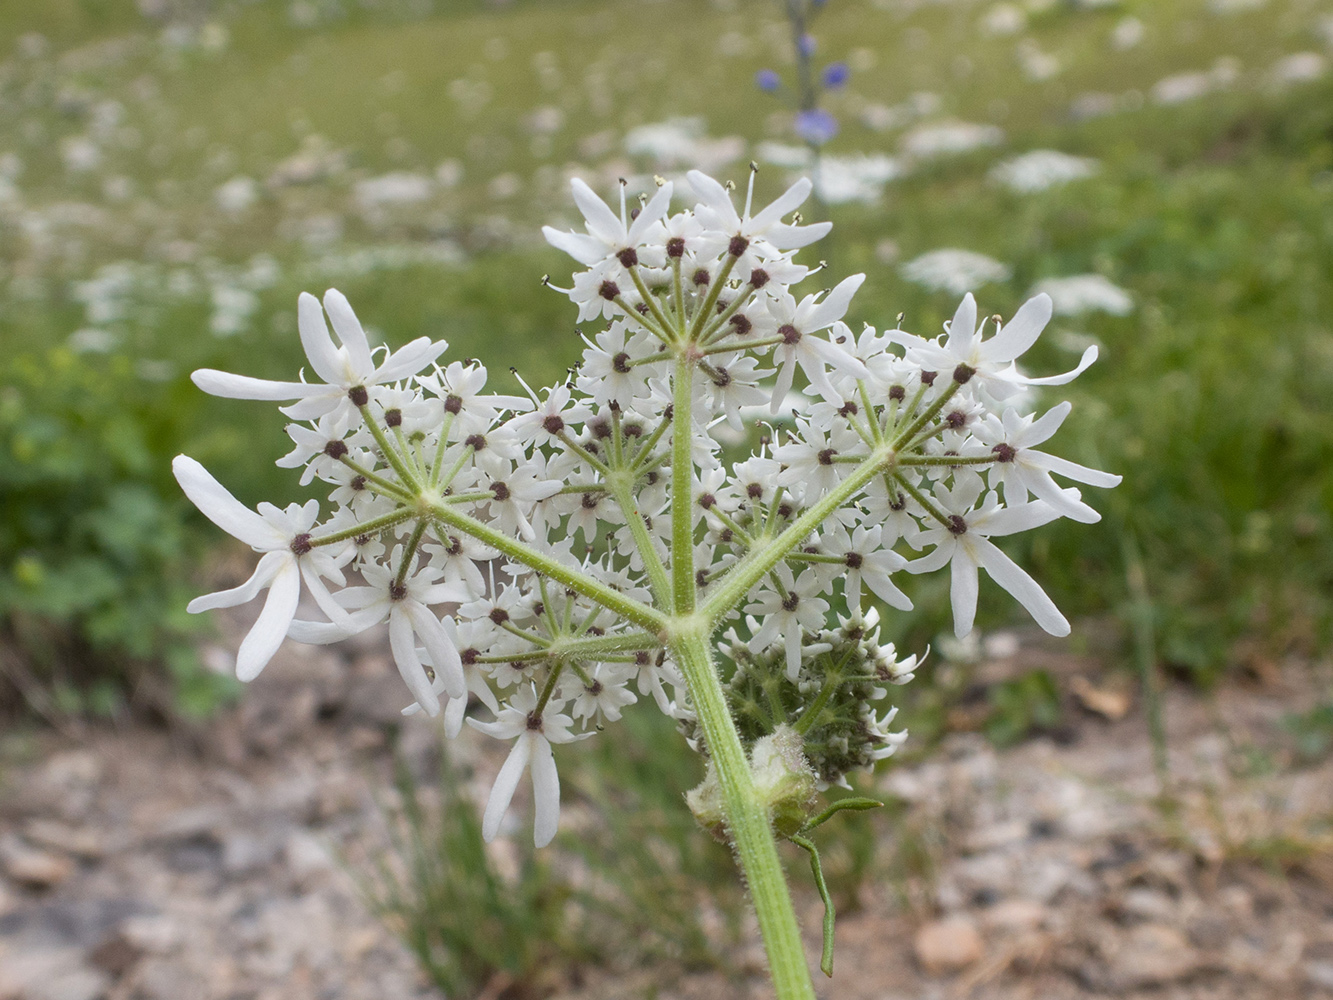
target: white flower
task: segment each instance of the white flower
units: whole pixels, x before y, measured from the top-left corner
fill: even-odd
[[[829,401],[839,399],[839,394],[828,378],[824,365],[830,365],[840,372],[856,379],[869,378],[867,367],[847,350],[830,341],[812,335],[832,326],[843,318],[853,296],[864,280],[865,274],[858,274],[845,279],[820,300],[814,295],[806,296],[798,305],[789,293],[773,303],[771,311],[777,324],[777,335],[784,339],[774,349],[774,357],[782,360],[769,409],[776,415],[792,385],[795,365],[799,365],[813,386]]]
[[[587,235],[560,231],[546,225],[542,231],[548,242],[588,267],[613,259],[627,269],[638,262],[638,249],[642,247],[649,231],[668,211],[673,185],[664,183],[630,223],[626,217],[624,186],[621,187],[621,212],[619,218],[584,181],[575,177],[571,182],[574,200],[585,218]],[[658,266],[662,261],[656,260],[648,266]]]
[[[365,401],[367,387],[394,382],[418,373],[447,348],[447,343],[422,337],[391,353],[376,367],[364,331],[344,296],[334,288],[326,291],[324,305],[341,345],[335,347],[318,300],[307,292],[300,295],[298,306],[298,329],[309,363],[324,383],[276,382],[208,369],[196,370],[191,378],[202,391],[221,397],[272,401],[297,400],[282,411],[295,419],[316,419],[349,400],[355,406]]]
[[[343,577],[334,552],[310,546],[309,532],[318,516],[318,502],[312,499],[303,505],[292,504],[284,511],[264,502],[257,513],[245,507],[198,462],[180,454],[173,461],[173,471],[185,494],[203,514],[225,531],[264,554],[251,577],[238,587],[193,599],[186,609],[191,613],[240,605],[253,599],[263,588],[270,590],[262,612],[239,647],[236,660],[237,677],[244,682],[256,678],[281,645],[298,607],[302,577],[316,598],[324,597],[331,607],[321,576],[342,583]]]
[[[1033,288],[1031,294],[1047,294],[1052,298],[1054,314],[1064,316],[1081,314],[1086,312],[1101,311],[1118,316],[1128,315],[1133,309],[1133,300],[1129,293],[1100,274],[1082,274],[1064,277],[1044,279]]]
[[[806,634],[816,634],[823,625],[829,604],[818,596],[820,584],[815,574],[808,573],[794,581],[790,570],[784,565],[779,567],[777,574],[783,585],[783,591],[766,588],[760,591],[755,601],[745,608],[746,614],[763,616],[751,642],[753,646],[761,649],[780,641],[784,645],[786,660],[786,673],[789,680],[795,681],[800,669],[802,641]]]
[[[933,552],[907,563],[906,568],[911,573],[931,572],[949,564],[951,568],[951,599],[956,635],[960,638],[969,635],[974,621],[978,591],[978,567],[985,568],[989,575],[1024,606],[1046,632],[1059,636],[1069,635],[1070,629],[1068,622],[1038,584],[989,539],[1033,528],[1056,519],[1060,515],[1042,500],[1002,508],[992,493],[980,509],[972,510],[980,488],[970,482],[952,491],[937,487],[935,494],[950,522],[946,527],[936,522],[908,539],[917,549],[934,544]]]
[[[1011,272],[1006,265],[986,255],[962,249],[944,248],[928,252],[902,265],[899,271],[904,279],[931,289],[957,294],[968,292],[984,284],[1007,281]]]
[[[777,199],[755,215],[750,214],[754,176],[752,172],[743,216],[737,213],[729,192],[716,180],[697,170],[692,170],[686,176],[700,200],[694,214],[706,228],[716,233],[703,236],[701,254],[709,256],[725,252],[737,258],[733,273],[745,280],[761,256],[772,256],[771,252],[756,253],[756,250],[790,250],[806,246],[825,236],[833,226],[828,221],[803,226],[783,223],[781,218],[799,207],[809,195],[813,186],[808,178],[801,178]]]
[[[488,842],[495,839],[524,770],[531,769],[535,808],[534,843],[539,849],[550,843],[558,828],[560,802],[559,778],[550,745],[573,742],[581,737],[568,731],[574,720],[559,712],[560,705],[548,701],[541,714],[536,713],[537,695],[533,687],[520,688],[493,723],[480,723],[468,718],[470,725],[487,735],[500,739],[517,739],[495,781],[483,818],[483,837]]]
[[[1067,400],[1034,421],[1032,415],[1023,416],[1008,407],[1001,418],[990,416],[977,430],[977,439],[990,446],[997,460],[992,469],[1004,486],[1006,502],[1011,505],[1027,500],[1029,492],[1049,504],[1060,515],[1086,524],[1100,521],[1100,514],[1076,497],[1074,492],[1061,487],[1050,477],[1053,472],[1082,483],[1103,487],[1114,487],[1122,481],[1120,476],[1088,468],[1059,457],[1032,450],[1055,434],[1073,407]]]

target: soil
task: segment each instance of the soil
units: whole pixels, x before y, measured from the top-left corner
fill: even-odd
[[[1127,997],[1213,1000],[1333,996],[1333,762],[1298,759],[1281,721],[1327,692],[1330,665],[1291,662],[1205,695],[1179,687],[1165,692],[1170,786],[1163,800],[1141,707],[1126,679],[1025,636],[990,645],[1006,655],[975,666],[976,681],[987,685],[1038,666],[1053,673],[1070,709],[1060,730],[997,751],[963,710],[934,754],[888,768],[877,787],[902,806],[855,911],[839,914],[835,977],[817,987],[826,1000],[918,1000]],[[385,795],[395,741],[412,766],[427,767],[437,736],[430,721],[400,718],[405,696],[384,648],[371,638],[344,649],[286,648],[238,704],[204,727],[166,730],[142,722],[63,733],[29,728],[0,740],[0,1000],[405,1000],[438,998],[403,945],[367,910],[345,861],[383,844]],[[578,968],[554,988],[560,1000],[755,998],[768,996],[753,931],[728,976],[665,968]],[[492,748],[464,737],[452,755],[485,778],[499,765]],[[814,958],[822,910],[816,896],[797,898]],[[499,979],[486,992],[491,1000],[514,994]]]

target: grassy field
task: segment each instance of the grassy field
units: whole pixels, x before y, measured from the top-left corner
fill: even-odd
[[[760,67],[792,73],[788,33],[777,2],[448,2],[62,0],[0,8],[0,436],[8,452],[0,474],[0,621],[43,671],[82,651],[189,659],[175,600],[206,534],[177,497],[166,462],[182,448],[206,462],[247,502],[292,496],[295,482],[270,466],[287,449],[278,416],[263,406],[205,400],[186,379],[200,365],[289,379],[302,358],[293,332],[296,292],[335,284],[392,344],[428,333],[488,362],[505,392],[509,365],[548,382],[579,355],[571,310],[537,280],[568,273],[567,261],[540,241],[540,223],[573,221],[565,185],[576,174],[609,192],[617,178],[681,172],[701,156],[717,174],[741,180],[755,158],[763,197],[789,183],[790,114],[752,83]],[[1333,4],[1312,2],[995,3],[832,0],[817,21],[818,61],[848,60],[852,80],[827,103],[843,124],[823,168],[859,177],[861,197],[817,207],[836,227],[818,250],[833,279],[861,270],[871,275],[848,319],[935,332],[958,294],[924,286],[909,262],[946,247],[987,255],[1005,276],[975,287],[983,310],[1009,315],[1039,281],[1096,273],[1121,291],[1110,311],[1084,308],[1060,317],[1031,360],[1035,369],[1068,369],[1089,337],[1103,345],[1102,361],[1065,394],[1077,404],[1062,446],[1070,457],[1125,474],[1125,484],[1098,503],[1106,522],[1049,529],[1020,554],[1067,610],[1150,622],[1163,660],[1198,677],[1326,644],[1333,570],[1333,73]],[[1021,193],[996,180],[995,166],[1044,148],[1084,158],[1085,177]],[[925,600],[898,635],[923,643],[941,626],[942,602]],[[1000,625],[1013,609],[983,587],[983,624]],[[52,626],[78,642],[51,647]]]

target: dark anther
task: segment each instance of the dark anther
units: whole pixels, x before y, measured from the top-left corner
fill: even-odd
[[[725,300],[720,298],[715,304],[715,313],[719,315],[726,311],[730,304],[730,300]]]
[[[669,404],[664,408],[663,413],[665,419],[669,421],[673,419],[674,411],[674,404]]]
[[[697,268],[692,277],[692,283],[698,286],[705,286],[709,284],[711,280],[710,272],[705,268]]]
[[[461,540],[458,536],[448,536],[448,545],[446,549],[447,554],[454,556],[460,555],[463,550],[463,546]]]
[[[544,604],[539,601],[534,603],[533,610],[533,614],[539,617],[544,615],[545,609]]]
[[[791,324],[785,324],[780,326],[777,332],[782,338],[784,345],[795,345],[800,341],[802,334]]]
[[[444,404],[444,408],[446,412],[455,415],[462,411],[463,399],[455,394],[451,394],[446,397]]]
[[[650,662],[650,655],[648,651],[644,650],[640,650],[635,653],[634,661],[637,666],[647,666]]]
[[[621,250],[616,254],[619,261],[624,267],[629,268],[637,265],[639,261],[637,253],[634,248],[626,248]]]
[[[491,491],[496,500],[501,501],[505,501],[509,499],[511,494],[506,484],[502,482],[497,482],[491,485]]]
[[[779,505],[778,510],[779,515],[784,518],[789,518],[793,512],[793,509],[791,505],[787,503],[783,503]]]
[[[630,218],[631,222],[637,219],[642,210],[641,206],[633,208],[630,212]]]
[[[752,322],[744,315],[739,313],[730,317],[729,322],[735,329],[736,334],[743,336],[749,333],[752,328]]]
[[[394,580],[389,587],[389,595],[392,601],[401,601],[407,597],[408,591],[405,584]]]
[[[932,371],[923,371],[921,374],[921,379],[924,385],[928,386],[932,386],[937,376],[937,373]]]
[[[476,664],[481,654],[479,650],[475,648],[468,648],[460,652],[460,659],[463,665],[472,665]]]
[[[668,256],[674,258],[682,257],[685,250],[685,240],[679,236],[668,239],[666,246]]]
[[[891,510],[898,512],[904,510],[906,506],[906,497],[904,493],[898,492],[894,498],[890,500],[889,506]]]
[[[302,533],[295,536],[290,544],[290,547],[293,553],[299,556],[309,553],[312,549],[311,536],[309,533]]]
[[[945,418],[946,425],[955,430],[960,428],[966,423],[967,417],[962,411],[956,410],[947,414]]]
[[[601,417],[588,422],[588,427],[598,439],[606,439],[610,437],[612,433],[611,421]]]
[[[341,440],[328,441],[324,449],[324,453],[328,456],[334,459],[339,459],[348,453],[348,448],[345,442]]]
[[[827,448],[818,452],[817,457],[819,464],[826,466],[830,466],[834,464],[834,457],[837,453],[836,449]]]
[[[540,732],[543,728],[543,722],[540,714],[534,711],[528,714],[526,721],[526,727],[528,731]]]
[[[631,356],[626,352],[622,351],[615,355],[612,361],[612,367],[614,371],[621,374],[626,374],[632,370],[628,364]]]
[[[613,300],[620,295],[620,291],[618,287],[613,281],[603,281],[599,289],[600,296],[607,300]]]
[[[710,493],[702,493],[698,499],[700,506],[706,510],[715,505],[716,499],[714,495]]]
[[[738,235],[732,237],[729,243],[728,252],[732,257],[738,257],[745,253],[749,246],[750,241],[743,236]]]
[[[728,544],[732,541],[734,534],[731,528],[724,528],[719,537],[724,544]]]
[[[976,369],[966,364],[960,364],[955,369],[953,375],[954,381],[961,385],[967,383],[972,377],[976,373]]]
[[[562,418],[556,414],[551,414],[544,418],[543,423],[543,427],[549,434],[556,435],[564,430],[565,424]]]
[[[497,607],[491,610],[488,617],[495,625],[502,625],[509,621],[510,616],[504,609]]]
[[[637,312],[641,315],[648,315],[650,310],[646,302],[640,302],[634,306],[636,312]]]
[[[948,530],[955,535],[961,535],[967,533],[967,523],[961,515],[954,514],[949,516],[948,521]]]
[[[901,402],[905,399],[906,391],[904,386],[900,385],[892,385],[888,393],[890,400]]]
[[[733,380],[727,369],[720,367],[715,369],[715,373],[712,379],[713,383],[719,387],[725,387],[731,384]]]
[[[595,509],[598,505],[599,501],[599,496],[592,492],[584,492],[581,497],[581,505],[584,509],[589,510]]]
[[[643,435],[643,429],[641,425],[634,423],[627,423],[622,426],[622,433],[627,438],[637,438]]]
[[[696,572],[696,576],[695,580],[697,588],[702,589],[707,586],[707,572],[705,569],[701,569]]]
[[[848,552],[845,557],[846,564],[849,568],[858,569],[863,565],[864,558],[860,553],[852,552]]]
[[[852,415],[856,415],[859,411],[857,404],[853,401],[848,400],[839,409],[839,414],[845,417]]]
[[[782,601],[782,605],[783,609],[789,612],[795,611],[799,603],[800,599],[798,594],[792,593],[784,597]]]
[[[594,679],[592,684],[585,686],[588,693],[594,697],[598,696],[603,692],[604,687],[600,680]]]
[[[356,386],[348,389],[348,396],[353,405],[359,408],[368,404],[368,393],[365,387],[361,386]]]
[[[1008,463],[1013,461],[1016,456],[1016,449],[1010,445],[1002,442],[996,445],[992,448],[992,452],[997,456],[997,460],[1002,463]]]
[[[401,426],[402,422],[402,413],[400,409],[394,408],[385,411],[385,422],[387,426],[392,428]]]
[[[366,485],[366,478],[362,475],[357,474],[349,483],[350,488],[354,491],[359,491],[364,489]]]
[[[864,627],[854,624],[846,629],[846,636],[853,641],[859,640],[865,633]]]
[[[751,272],[750,283],[756,290],[765,286],[770,279],[769,274],[764,270],[760,268],[756,268]]]
[[[586,629],[588,634],[594,636],[604,636],[606,631],[602,628],[597,626],[590,626]]]
[[[464,439],[464,443],[469,446],[475,451],[480,451],[486,448],[486,440],[484,436],[480,434],[473,434]]]
[[[747,485],[746,490],[747,496],[751,499],[758,499],[762,497],[763,493],[763,486],[757,483],[751,483]]]
[[[646,475],[645,479],[648,485],[654,485],[659,481],[660,475],[656,470],[652,470]]]
[[[355,537],[355,544],[358,546],[364,546],[369,544],[372,540],[372,536],[368,534],[363,534]]]

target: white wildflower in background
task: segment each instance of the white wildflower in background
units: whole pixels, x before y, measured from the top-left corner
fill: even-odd
[[[924,253],[900,266],[900,273],[904,279],[932,290],[948,292],[957,296],[986,284],[1008,281],[1011,271],[1006,265],[984,254],[955,248],[944,248]]]
[[[969,152],[978,149],[1000,145],[1004,140],[1004,133],[998,126],[958,121],[923,124],[904,135],[901,146],[904,153],[918,159],[930,159]]]
[[[1319,53],[1307,51],[1294,53],[1278,60],[1269,71],[1270,80],[1275,87],[1280,88],[1316,81],[1324,76],[1327,71],[1327,59]]]
[[[1129,293],[1098,273],[1045,279],[1034,285],[1029,295],[1047,294],[1052,300],[1055,314],[1069,316],[1099,311],[1118,316],[1128,315],[1133,309],[1134,303]]]
[[[904,175],[907,169],[900,159],[881,154],[860,154],[851,156],[822,156],[815,174],[815,192],[827,204],[841,204],[853,202],[872,203],[878,200],[886,184]]]
[[[214,201],[218,208],[225,213],[233,216],[242,214],[257,201],[259,194],[258,183],[252,178],[244,175],[234,177],[221,185],[214,191]]]
[[[989,173],[991,179],[1018,193],[1032,193],[1095,175],[1099,169],[1099,163],[1093,159],[1075,156],[1058,151],[1045,149],[1031,151],[1000,163],[993,167]]]

